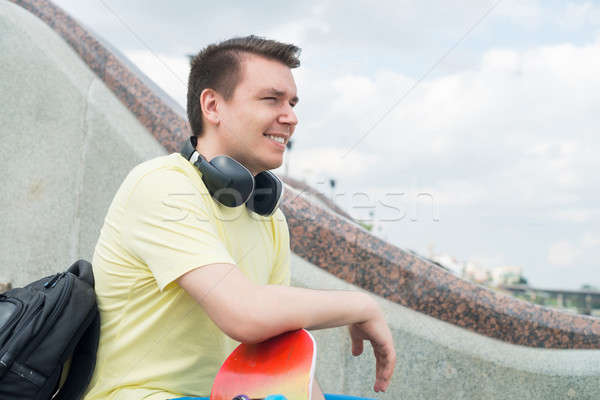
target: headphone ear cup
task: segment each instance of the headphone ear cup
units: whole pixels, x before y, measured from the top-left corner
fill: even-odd
[[[254,192],[246,204],[247,208],[262,216],[269,216],[273,214],[279,205],[283,192],[283,184],[279,178],[276,175],[269,171],[264,171],[254,176],[255,185]]]
[[[207,163],[204,161],[203,165],[199,168],[203,174],[202,178],[210,193],[213,198],[220,203],[228,207],[237,207],[247,202],[253,193],[254,187],[254,178],[248,169],[232,158],[228,156],[217,156]]]

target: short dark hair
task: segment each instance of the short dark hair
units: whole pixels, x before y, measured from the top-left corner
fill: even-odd
[[[241,62],[244,54],[253,54],[278,61],[291,68],[295,68],[300,65],[299,56],[301,50],[297,46],[263,38],[253,35],[243,37],[237,37],[218,43],[209,45],[198,53],[192,60],[188,83],[187,112],[193,135],[198,136],[202,134],[203,130],[202,111],[199,99],[200,95],[204,89],[211,88],[221,94],[226,100],[230,99],[241,78]]]

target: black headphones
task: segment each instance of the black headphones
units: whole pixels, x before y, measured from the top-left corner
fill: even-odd
[[[226,155],[214,157],[209,163],[196,149],[197,138],[193,136],[185,142],[180,154],[197,167],[202,174],[202,179],[213,199],[226,207],[237,207],[243,204],[250,210],[262,216],[270,216],[275,212],[281,200],[284,186],[280,179],[274,174],[267,170],[260,173],[254,177],[247,168],[237,161]]]

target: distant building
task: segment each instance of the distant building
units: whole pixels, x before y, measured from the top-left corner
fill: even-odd
[[[525,283],[527,282],[523,275],[523,268],[516,266],[503,266],[494,268],[490,271],[491,273],[491,284],[496,287],[504,285],[515,285]]]
[[[484,285],[488,285],[491,281],[491,273],[487,268],[483,267],[476,263],[471,261],[467,261],[464,265],[463,273],[462,277],[476,283]]]
[[[483,266],[476,262],[472,261],[460,261],[448,254],[443,254],[435,255],[431,250],[429,259],[434,262],[453,272],[455,274],[463,278],[479,284],[493,286],[497,287],[505,285],[511,285],[526,284],[527,280],[523,276],[523,268],[518,266],[505,266],[490,268]]]

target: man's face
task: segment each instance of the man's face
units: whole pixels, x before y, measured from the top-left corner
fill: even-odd
[[[223,102],[219,114],[220,123],[219,132],[223,138],[228,154],[243,164],[255,175],[262,171],[279,167],[282,163],[286,146],[298,122],[293,107],[297,102],[296,87],[290,68],[280,62],[253,55],[245,55],[241,64],[241,78],[230,99]]]

